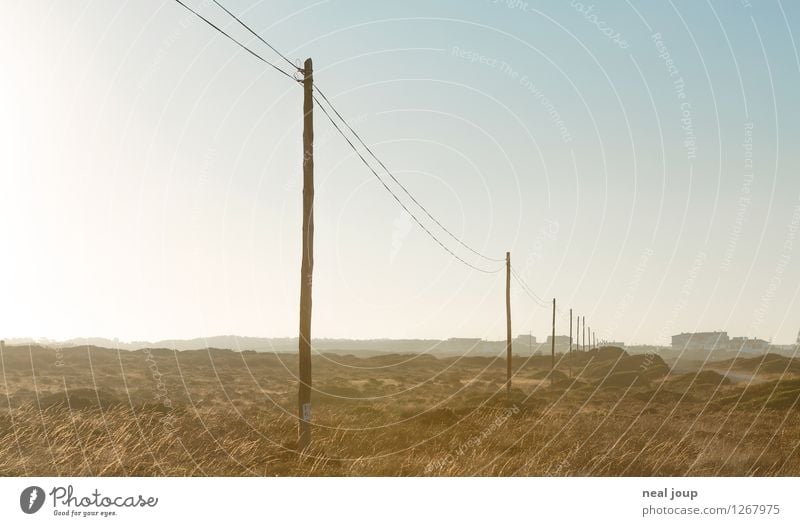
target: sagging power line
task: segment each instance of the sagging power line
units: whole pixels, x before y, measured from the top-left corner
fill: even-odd
[[[218,26],[199,13],[199,12],[185,4],[182,0],[174,0],[178,3],[223,35],[243,49],[256,58],[280,73],[294,81],[299,81],[294,76],[250,49]],[[290,63],[294,68],[294,65]]]
[[[502,258],[492,258],[483,254],[468,244],[456,235],[432,214],[408,189],[391,171],[366,143],[334,105],[316,83],[313,86],[322,99],[355,139],[401,189],[416,206],[443,231],[460,245],[477,256],[487,261],[494,262],[503,262]],[[349,138],[342,127],[336,123],[334,118],[324,107],[319,98],[313,97],[315,101],[337,131],[365,165],[381,183],[383,187],[414,221],[422,229],[442,248],[461,263],[477,271],[485,273],[495,273],[503,270],[502,266],[492,270],[488,270],[470,263],[458,255],[433,233],[431,229],[423,225],[422,221],[418,218],[381,177],[378,172],[358,149],[354,141]],[[175,0],[181,5],[214,29],[222,34],[253,56],[287,77],[299,82],[299,80],[245,45],[181,0]],[[250,33],[267,46],[289,65],[302,74],[303,70],[294,65],[291,60],[218,1],[213,2]]]
[[[487,261],[494,262],[504,262],[503,258],[492,258],[485,255],[470,246],[454,234],[430,213],[410,192],[395,176],[383,162],[363,140],[360,136],[351,126],[317,85],[315,84],[315,89],[338,117],[356,138],[357,140],[365,149],[378,163],[389,176],[420,209],[438,226],[453,239],[465,248],[474,254]]]
[[[448,247],[428,228],[424,225],[411,210],[407,207],[393,190],[388,185],[357,148],[336,122],[331,115],[319,101],[315,95],[314,99],[325,115],[334,127],[342,136],[365,166],[369,169],[393,198],[424,232],[435,241],[438,245],[452,256],[465,265],[477,271],[489,274],[496,273],[502,270],[502,266],[492,270],[484,269],[470,263],[458,255]]]
[[[468,244],[443,225],[408,189],[392,172],[355,130],[314,81],[312,62],[310,58],[305,61],[303,69],[299,67],[233,13],[216,0],[215,4],[299,73],[303,78],[298,78],[251,49],[182,1],[175,1],[254,57],[283,75],[302,85],[304,89],[303,112],[303,209],[299,339],[298,450],[303,451],[310,445],[311,439],[311,289],[313,278],[314,200],[313,111],[315,103],[362,162],[379,181],[383,187],[424,232],[450,255],[463,264],[479,272],[490,274],[506,269],[507,391],[511,395],[511,362],[512,358],[510,284],[512,275],[526,293],[538,306],[545,307],[549,305],[533,291],[511,265],[510,252],[506,253],[505,259],[492,258],[483,254]],[[423,213],[450,238],[473,254],[488,262],[505,262],[504,266],[491,270],[485,269],[471,263],[457,254],[424,223],[389,185],[369,161],[367,156],[373,159],[388,176]],[[553,298],[553,350],[554,354],[556,298]],[[355,145],[356,141],[366,151],[366,155]],[[353,137],[348,137],[345,128]]]

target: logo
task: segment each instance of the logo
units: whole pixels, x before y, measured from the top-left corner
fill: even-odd
[[[33,514],[39,511],[43,504],[45,499],[45,494],[43,489],[37,486],[32,486],[23,490],[20,496],[20,506],[23,512],[27,514]]]

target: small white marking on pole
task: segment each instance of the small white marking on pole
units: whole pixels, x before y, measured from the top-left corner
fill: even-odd
[[[305,403],[302,407],[302,411],[303,419],[304,421],[309,422],[311,421],[311,404],[309,403]]]

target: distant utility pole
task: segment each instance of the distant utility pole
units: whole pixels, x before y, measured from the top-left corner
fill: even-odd
[[[303,452],[311,443],[311,395],[312,379],[311,356],[311,328],[314,226],[313,208],[314,200],[313,117],[313,74],[312,59],[308,58],[304,64],[303,74],[304,98],[303,107],[304,117],[303,140],[303,198],[301,279],[300,296],[298,412],[299,420],[298,450]]]
[[[555,330],[556,308],[556,298],[553,298],[552,326],[551,349],[551,385],[553,384],[554,378],[553,374],[555,369],[555,359],[554,355],[555,347],[555,339],[556,335]]]
[[[570,324],[569,345],[569,351],[570,357],[572,353],[573,333],[573,311],[571,307],[570,309]]]
[[[583,332],[582,333],[582,344],[583,350],[585,353],[586,349],[585,345],[586,343],[586,327],[585,316],[583,316],[582,325]]]
[[[597,348],[596,337],[596,336],[595,332],[592,332],[592,336],[593,346],[595,348]]]
[[[511,312],[510,289],[511,265],[510,252],[506,252],[506,316],[507,340],[506,350],[507,352],[507,394],[510,398],[511,393],[512,357],[512,345]]]
[[[580,334],[581,322],[581,318],[580,316],[576,316],[576,329],[575,334],[576,346],[576,350],[580,351]]]
[[[572,360],[573,354],[572,355],[573,332],[573,311],[570,307],[570,322],[569,345],[569,374],[572,378]]]

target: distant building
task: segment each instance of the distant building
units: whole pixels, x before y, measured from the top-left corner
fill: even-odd
[[[570,343],[570,337],[565,335],[555,335],[555,346],[568,346]],[[548,345],[552,345],[552,336],[548,336],[546,342]]]
[[[764,340],[756,338],[740,337],[729,337],[726,332],[700,332],[698,333],[683,333],[672,337],[672,346],[674,350],[692,350],[715,351],[722,350],[749,353],[765,353],[769,351],[770,343]]]
[[[452,343],[464,345],[477,345],[484,340],[478,338],[450,338],[446,341]]]
[[[746,337],[735,337],[730,339],[730,350],[735,351],[749,353],[764,353],[768,351],[770,343],[764,340],[755,338],[751,339]]]
[[[729,349],[730,341],[727,332],[698,332],[696,333],[683,333],[672,336],[672,347],[676,350],[682,350],[686,349],[711,351]]]
[[[599,345],[606,347],[614,347],[623,348],[625,347],[625,343],[621,341],[604,341],[599,343],[601,344]]]
[[[445,343],[444,348],[445,348],[452,352],[482,352],[485,350],[487,342],[479,338],[449,338]]]
[[[519,334],[512,342],[514,346],[520,346],[524,348],[529,348],[534,346],[538,343],[536,337],[530,334]]]

